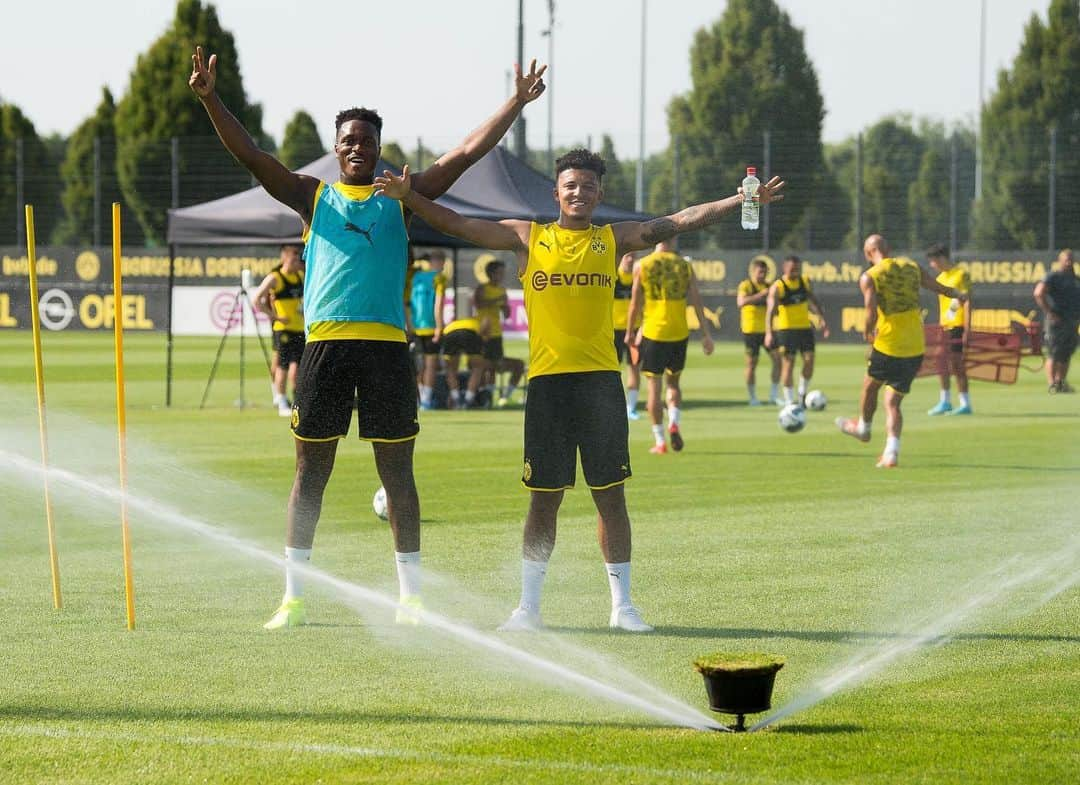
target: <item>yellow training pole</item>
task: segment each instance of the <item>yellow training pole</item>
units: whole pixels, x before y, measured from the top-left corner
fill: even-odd
[[[135,613],[131,542],[128,518],[127,491],[126,414],[123,357],[123,326],[120,217],[120,204],[114,201],[112,208],[113,283],[114,287],[113,310],[116,381],[116,395],[119,451],[119,471],[121,498],[121,523],[127,628],[132,631],[135,627]]]
[[[33,211],[33,205],[26,204],[25,211],[30,290],[32,332],[34,352],[40,443],[43,471],[45,506],[54,607],[59,610],[62,606],[58,557],[56,546],[52,506],[49,488],[48,471],[49,462],[45,395],[41,340],[38,286],[36,266],[36,244]]]

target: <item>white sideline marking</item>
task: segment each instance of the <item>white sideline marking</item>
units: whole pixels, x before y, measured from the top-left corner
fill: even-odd
[[[372,758],[445,764],[482,765],[511,768],[542,769],[583,773],[610,773],[664,777],[679,781],[734,782],[737,778],[727,773],[678,769],[667,769],[616,764],[595,764],[543,759],[516,759],[494,756],[421,752],[404,749],[390,749],[323,743],[293,743],[210,736],[160,736],[122,732],[76,730],[36,725],[0,725],[0,736],[30,738],[36,737],[129,743],[231,748],[288,754],[303,753],[350,758]]]

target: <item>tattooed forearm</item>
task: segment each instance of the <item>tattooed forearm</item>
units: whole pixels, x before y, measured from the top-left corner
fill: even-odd
[[[734,196],[723,200],[691,206],[673,215],[646,222],[643,227],[642,240],[647,243],[654,244],[669,239],[677,234],[702,228],[718,222],[720,218],[741,206],[741,197]]]

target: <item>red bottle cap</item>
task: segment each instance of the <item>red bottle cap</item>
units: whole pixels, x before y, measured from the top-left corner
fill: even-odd
[[[750,166],[752,167],[747,167],[747,176],[756,176],[756,167]]]

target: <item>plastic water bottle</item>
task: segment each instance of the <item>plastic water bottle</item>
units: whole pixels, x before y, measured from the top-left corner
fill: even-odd
[[[961,305],[961,304],[958,298],[952,298],[946,312],[946,320],[950,321],[956,317]]]
[[[759,226],[759,220],[760,206],[757,200],[757,193],[761,182],[756,176],[756,167],[748,167],[746,177],[742,183],[744,198],[742,205],[741,220],[742,228],[748,230],[756,230]]]

